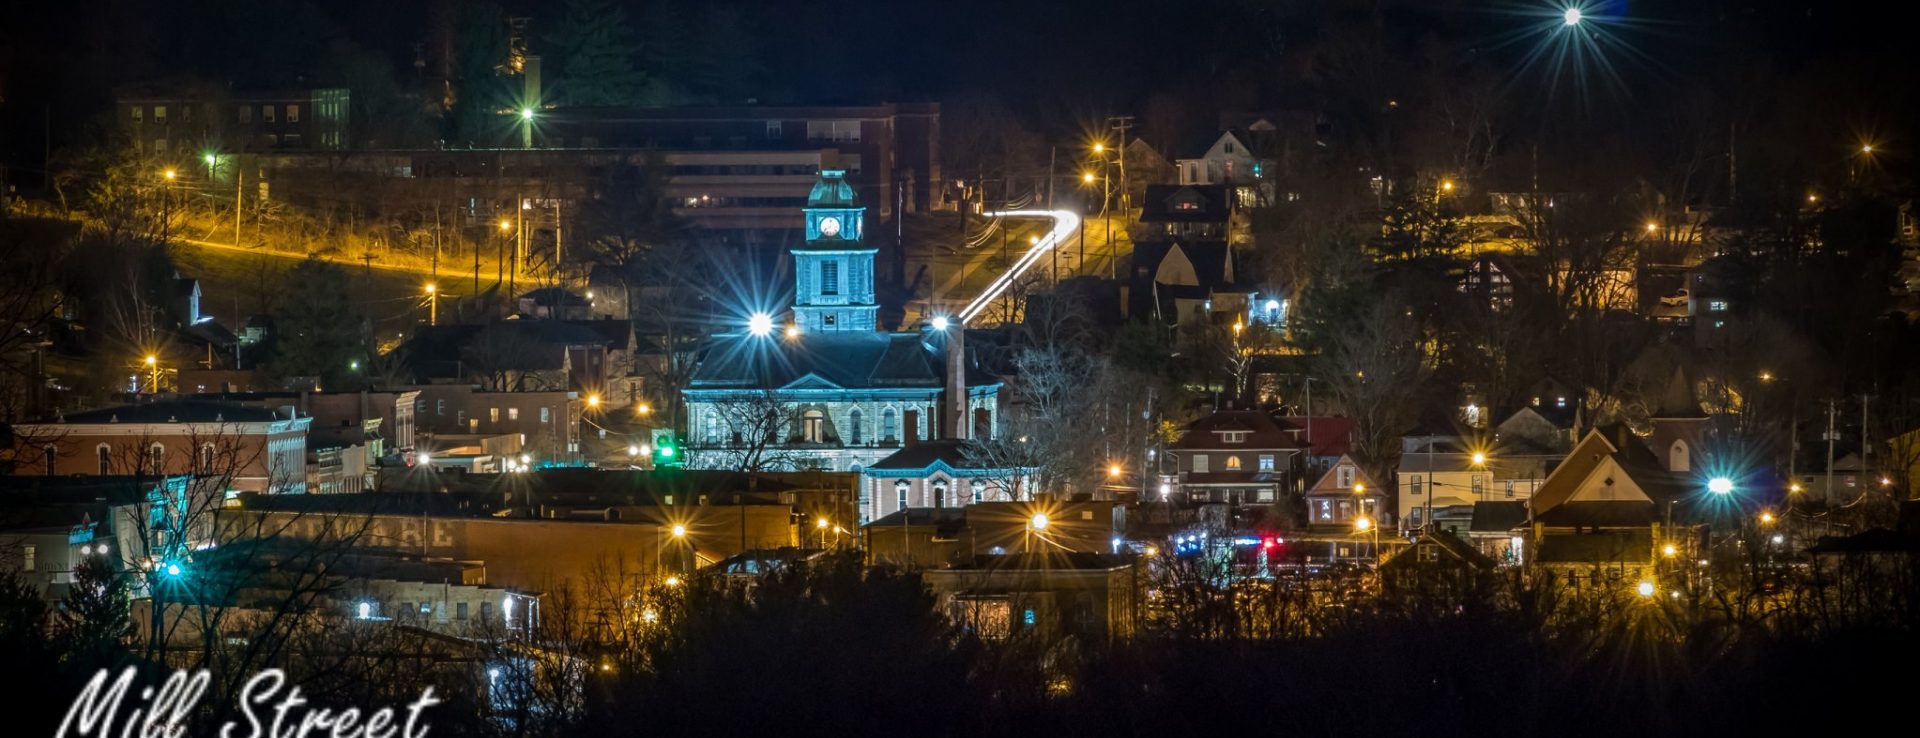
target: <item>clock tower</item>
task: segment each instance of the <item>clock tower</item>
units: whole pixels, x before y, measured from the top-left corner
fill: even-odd
[[[877,305],[874,294],[874,258],[878,250],[863,243],[864,207],[858,206],[854,189],[845,180],[843,170],[823,170],[811,192],[805,212],[805,244],[793,249],[796,297],[793,309],[795,325],[803,332],[877,331]]]

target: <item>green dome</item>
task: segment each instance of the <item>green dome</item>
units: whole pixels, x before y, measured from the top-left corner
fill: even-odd
[[[853,187],[844,180],[844,170],[822,170],[819,179],[809,194],[808,207],[812,208],[825,207],[851,207],[855,205],[857,198]]]

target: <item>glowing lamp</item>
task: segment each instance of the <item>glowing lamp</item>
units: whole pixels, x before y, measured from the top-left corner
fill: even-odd
[[[945,316],[936,316],[931,320],[931,324],[934,329],[940,331],[946,331],[950,324],[949,319]]]
[[[1636,590],[1639,595],[1644,598],[1650,598],[1656,594],[1656,586],[1651,580],[1643,580],[1637,584]]]
[[[1029,525],[1032,530],[1045,530],[1050,524],[1050,519],[1048,515],[1044,513],[1034,513],[1030,519]]]
[[[1564,25],[1569,26],[1576,26],[1582,21],[1583,17],[1582,11],[1576,7],[1569,7],[1564,11],[1563,16]]]
[[[1708,484],[1708,490],[1714,494],[1719,495],[1723,495],[1730,494],[1734,489],[1734,485],[1731,479],[1724,477],[1713,477]]]
[[[681,538],[685,536],[687,531],[685,525],[681,524],[673,524],[670,530],[671,535],[676,538]]]
[[[763,337],[770,335],[773,329],[773,322],[771,316],[765,313],[753,313],[748,322],[748,330],[752,335]]]

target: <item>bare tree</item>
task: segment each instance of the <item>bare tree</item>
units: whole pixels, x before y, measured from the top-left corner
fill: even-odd
[[[1316,371],[1343,412],[1354,420],[1354,448],[1378,479],[1397,466],[1401,436],[1418,420],[1418,408],[1413,399],[1432,371],[1423,349],[1423,336],[1406,306],[1394,300],[1384,299],[1374,304],[1364,317],[1330,336],[1326,353],[1316,358]]]

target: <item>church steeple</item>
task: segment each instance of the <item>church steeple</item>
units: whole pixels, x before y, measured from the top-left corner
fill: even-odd
[[[795,324],[802,332],[853,331],[877,330],[877,305],[874,294],[874,258],[878,250],[863,243],[864,208],[858,205],[854,189],[845,180],[843,170],[823,170],[811,192],[805,212],[806,243],[791,250],[794,262],[796,298],[793,308]]]

